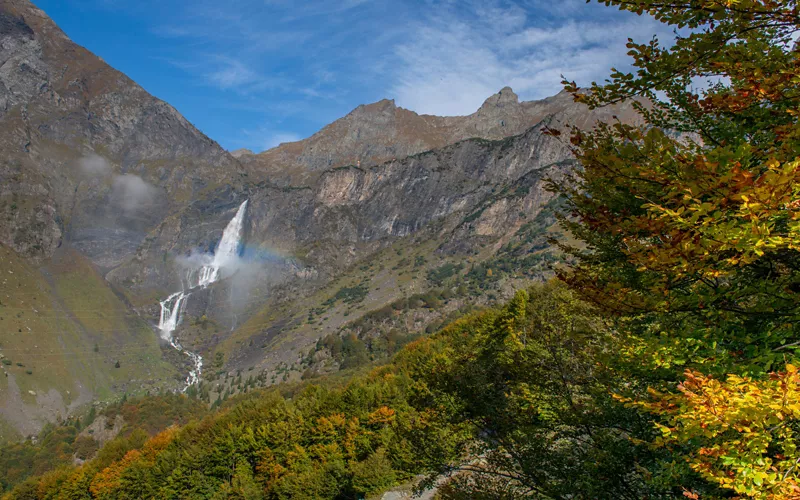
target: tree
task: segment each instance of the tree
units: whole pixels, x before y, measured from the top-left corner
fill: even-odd
[[[691,468],[706,478],[733,490],[738,494],[761,498],[800,498],[800,484],[793,472],[800,460],[800,452],[797,447],[796,424],[800,419],[800,375],[794,365],[789,364],[785,372],[776,373],[764,381],[730,374],[724,382],[692,371],[686,373],[686,379],[679,387],[679,394],[662,394],[655,403],[639,403],[642,407],[656,414],[666,416],[667,425],[659,425],[662,435],[655,441],[658,446],[678,447],[687,442],[698,443],[697,450],[690,450]]]
[[[583,247],[563,247],[579,261],[575,268],[560,275],[584,298],[618,319],[617,328],[626,333],[627,373],[655,391],[649,395],[631,390],[621,397],[666,419],[656,424],[670,431],[672,452],[706,479],[738,493],[761,498],[788,498],[800,471],[782,465],[787,436],[783,432],[800,424],[793,412],[785,412],[775,426],[732,425],[724,432],[703,431],[699,441],[695,432],[703,423],[696,383],[734,394],[741,384],[764,391],[765,402],[774,378],[782,379],[797,358],[800,311],[800,133],[797,123],[800,88],[800,55],[793,39],[799,28],[797,2],[770,0],[700,0],[669,2],[657,0],[605,0],[605,4],[641,14],[646,13],[683,31],[671,48],[655,40],[642,44],[628,41],[635,72],[613,71],[609,80],[586,91],[566,81],[576,100],[597,107],[633,98],[644,122],[638,125],[603,124],[590,133],[573,130],[570,140],[583,169],[556,188],[567,197],[571,217],[562,222],[583,243]],[[721,451],[753,438],[754,432],[762,443],[774,443],[733,459]],[[720,418],[733,421],[751,405],[746,398],[730,397]],[[754,487],[753,470],[782,483],[772,488]],[[696,88],[697,80],[711,80],[706,88]]]
[[[245,461],[241,460],[237,463],[231,483],[232,492],[227,498],[246,500],[259,500],[264,498],[261,487],[255,482],[250,464]]]
[[[361,462],[356,462],[350,465],[352,476],[352,489],[360,497],[376,493],[393,485],[397,479],[391,463],[386,456],[385,450],[379,448],[375,453],[371,454],[367,459]]]
[[[585,498],[636,499],[668,493],[671,489],[650,485],[636,471],[655,464],[656,456],[630,438],[641,441],[655,437],[654,429],[633,410],[614,403],[608,391],[625,383],[600,360],[608,359],[617,344],[613,331],[608,330],[587,304],[578,300],[565,287],[556,282],[519,292],[507,306],[453,323],[438,335],[446,340],[445,347],[421,364],[414,378],[425,382],[426,391],[420,391],[418,404],[434,417],[429,427],[435,432],[442,430],[453,440],[454,455],[440,455],[428,466],[434,471],[427,484],[443,473],[454,475],[446,490],[446,498]],[[434,435],[421,440],[420,456],[429,456]]]
[[[94,405],[90,406],[90,407],[88,412],[84,418],[82,427],[86,427],[92,424],[96,417],[96,409]]]
[[[369,354],[367,349],[365,343],[354,334],[351,333],[345,336],[342,340],[342,348],[341,350],[343,358],[341,369],[346,369],[356,367],[365,364],[369,362]]]

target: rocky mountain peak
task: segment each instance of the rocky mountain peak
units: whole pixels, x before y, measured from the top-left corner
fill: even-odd
[[[360,128],[371,127],[378,124],[385,125],[395,121],[397,112],[400,108],[397,107],[393,99],[382,99],[382,100],[367,104],[363,104],[358,106],[346,116],[334,123],[342,122],[347,122],[350,127]]]
[[[238,159],[239,158],[246,155],[252,155],[256,154],[251,150],[246,148],[241,148],[230,152],[231,156]]]
[[[581,120],[579,126],[592,123],[592,114],[573,102],[572,96],[564,93],[538,101],[521,101],[511,87],[506,86],[497,93],[489,97],[477,111],[470,115],[445,117],[421,114],[397,106],[394,100],[387,99],[359,106],[343,118],[335,121],[307,139],[289,144],[284,144],[255,156],[239,157],[256,176],[262,176],[288,183],[303,183],[327,169],[350,164],[372,165],[442,147],[466,139],[475,137],[494,140],[520,134],[551,114],[577,114]]]
[[[45,13],[26,0],[0,0],[0,133],[0,150],[4,155],[4,164],[0,166],[0,185],[9,188],[0,192],[0,215],[6,223],[0,225],[0,242],[27,256],[48,257],[65,241],[84,252],[99,266],[112,266],[130,256],[148,232],[161,221],[158,212],[179,209],[199,191],[237,179],[241,166],[215,142],[204,135],[171,106],[147,93],[143,88],[87,50],[71,41]],[[138,213],[104,209],[114,202],[114,185],[131,179],[146,188],[148,209]],[[93,162],[98,168],[83,168],[85,161]]]
[[[519,105],[519,97],[510,86],[506,86],[497,93],[487,98],[481,107],[482,110],[488,108],[499,107],[501,108],[510,105]]]
[[[394,99],[382,99],[382,100],[372,103],[358,106],[353,113],[359,112],[364,113],[380,113],[393,112],[397,107],[395,103]]]

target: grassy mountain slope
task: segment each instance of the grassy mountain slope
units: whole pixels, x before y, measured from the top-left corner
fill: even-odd
[[[3,375],[0,379],[0,417],[7,422],[1,439],[5,440],[15,437],[9,428],[26,435],[36,433],[43,424],[59,416],[63,418],[76,409],[90,405],[93,400],[107,398],[122,392],[140,392],[162,386],[174,386],[177,370],[164,359],[159,344],[150,327],[140,318],[130,312],[126,305],[90,263],[77,252],[63,250],[44,269],[36,269],[7,247],[0,247],[1,275],[0,282],[0,327],[3,333],[0,342]]]

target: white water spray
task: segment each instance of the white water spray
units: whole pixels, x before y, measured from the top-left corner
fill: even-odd
[[[240,206],[236,214],[226,227],[219,243],[213,256],[206,256],[207,264],[202,265],[198,270],[188,270],[186,277],[188,288],[175,293],[160,302],[160,315],[158,327],[161,333],[161,337],[177,350],[186,353],[192,361],[194,367],[189,373],[186,379],[187,386],[184,391],[190,386],[198,383],[202,371],[203,359],[199,354],[186,350],[173,338],[172,334],[180,322],[182,310],[185,306],[186,300],[191,294],[192,289],[199,287],[205,288],[215,282],[220,278],[222,270],[234,264],[238,257],[241,241],[245,214],[248,201],[246,199]],[[197,279],[193,280],[196,275]]]
[[[248,201],[244,201],[233,218],[228,224],[209,264],[202,266],[199,272],[198,286],[206,287],[212,283],[216,282],[219,277],[220,270],[234,262],[238,257],[245,212]]]

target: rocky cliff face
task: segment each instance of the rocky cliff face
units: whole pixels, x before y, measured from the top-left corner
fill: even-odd
[[[291,143],[286,143],[257,155],[241,156],[242,161],[257,172],[268,172],[272,179],[288,179],[289,183],[305,182],[316,173],[343,165],[369,166],[439,148],[470,138],[496,140],[520,134],[548,116],[555,116],[557,123],[587,128],[597,121],[617,115],[624,120],[633,118],[633,110],[628,106],[590,111],[583,106],[575,103],[570,95],[564,92],[544,100],[520,102],[518,97],[511,88],[505,87],[485,101],[475,113],[466,116],[444,117],[418,114],[395,105],[394,100],[384,100],[359,107],[307,139]]]
[[[243,199],[249,199],[247,240],[253,245],[287,256],[302,256],[302,262],[318,271],[313,275],[331,277],[340,269],[375,249],[416,232],[455,213],[466,216],[483,206],[496,193],[534,172],[549,168],[571,158],[569,149],[562,139],[543,134],[540,129],[546,124],[555,125],[556,117],[550,116],[521,135],[500,140],[470,139],[435,150],[370,166],[343,166],[322,170],[305,185],[281,186],[264,181],[244,185],[241,191],[221,189],[164,222],[150,235],[133,260],[109,274],[109,278],[123,285],[123,279],[144,289],[154,286],[168,286],[170,276],[161,274],[163,255],[188,256],[192,250],[212,250],[225,225]],[[477,219],[475,233],[479,235],[499,235],[506,230],[506,220],[498,213],[513,211],[512,206],[503,209],[493,208]],[[543,193],[544,186],[538,185],[532,195]]]
[[[185,120],[174,108],[148,94],[138,85],[83,48],[71,42],[47,16],[26,0],[1,0],[0,5],[0,177],[0,241],[24,254],[46,259],[65,240],[106,268],[119,264],[132,254],[146,233],[169,212],[179,209],[208,187],[236,180],[240,166],[230,155]]]
[[[575,166],[569,150],[562,140],[542,133],[540,127],[553,124],[551,117],[521,135],[495,141],[472,139],[429,152],[369,167],[348,166],[326,170],[310,188],[294,193],[276,189],[259,189],[251,195],[251,238],[257,241],[279,241],[300,256],[308,274],[295,276],[291,286],[318,285],[350,273],[352,283],[367,279],[369,290],[380,290],[384,301],[410,294],[390,279],[365,278],[358,271],[360,263],[369,263],[381,249],[408,245],[435,244],[418,255],[429,260],[445,259],[479,261],[492,255],[495,250],[515,237],[524,224],[534,219],[555,196],[547,188],[546,179],[558,179]],[[314,328],[306,335],[286,329],[270,330],[270,341],[281,345],[282,355],[271,354],[273,362],[246,354],[247,348],[234,350],[232,358],[242,357],[241,365],[265,363],[267,369],[298,354],[326,330]],[[269,330],[268,322],[258,331],[251,331],[252,323],[243,327],[246,335]]]

